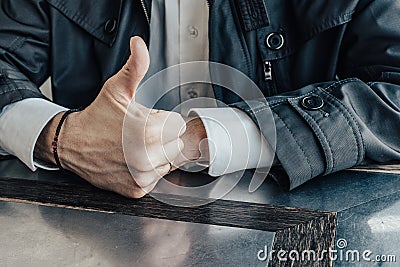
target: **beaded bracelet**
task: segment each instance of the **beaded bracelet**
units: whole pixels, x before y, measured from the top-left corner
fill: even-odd
[[[56,132],[52,143],[53,153],[56,164],[60,170],[63,170],[63,168],[61,165],[60,160],[58,154],[58,146],[59,136],[61,129],[61,128],[67,117],[69,115],[75,112],[79,112],[81,110],[77,109],[72,109],[67,111],[66,111],[61,118],[58,125],[56,129]]]

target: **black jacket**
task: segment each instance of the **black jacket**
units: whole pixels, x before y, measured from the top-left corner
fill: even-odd
[[[316,176],[331,173],[370,161],[383,162],[400,159],[400,5],[398,0],[284,0],[210,0],[210,60],[226,64],[236,68],[246,74],[261,88],[273,110],[277,133],[276,154],[287,176],[278,178],[281,183],[286,183],[293,188]],[[0,107],[25,98],[43,97],[38,88],[48,77],[52,77],[54,101],[68,108],[90,105],[107,79],[119,70],[129,55],[129,38],[136,34],[148,40],[149,33],[148,21],[151,17],[149,1],[123,0],[0,0]],[[216,87],[215,94],[220,100],[244,110],[254,119],[254,111],[263,114],[266,105],[260,103],[257,111],[249,110],[246,104]],[[268,126],[258,125],[268,140]]]

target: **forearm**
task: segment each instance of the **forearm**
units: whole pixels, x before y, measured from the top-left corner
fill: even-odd
[[[49,65],[50,67],[49,53],[50,27],[48,3],[40,0],[34,0],[32,1],[22,1],[17,4],[9,4],[5,1],[1,1],[0,16],[0,100],[0,109],[5,106],[23,99],[34,98],[45,98],[38,88],[49,76]]]
[[[324,175],[349,168],[371,160],[379,162],[394,160],[400,160],[400,134],[400,119],[398,112],[400,105],[397,95],[400,90],[400,86],[386,83],[379,83],[367,84],[357,79],[349,79],[338,82],[330,82],[310,85],[302,89],[267,99],[271,106],[274,118],[276,131],[276,154],[288,176],[289,181],[282,181],[282,184],[290,183],[290,189],[294,188],[319,175]],[[245,103],[238,103],[233,105],[242,109],[255,120],[254,111],[247,108]],[[311,107],[312,103],[305,104],[306,97],[315,97],[322,105]],[[267,125],[257,125],[268,139],[267,134],[270,130]],[[267,106],[257,113],[263,117],[263,112],[270,112]]]

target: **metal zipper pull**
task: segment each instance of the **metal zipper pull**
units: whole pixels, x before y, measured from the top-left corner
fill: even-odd
[[[272,80],[272,65],[270,61],[265,61],[264,64],[264,77],[265,81],[269,81]]]

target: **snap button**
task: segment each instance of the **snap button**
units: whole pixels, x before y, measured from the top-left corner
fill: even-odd
[[[115,19],[111,19],[107,20],[104,26],[104,31],[109,34],[113,33],[116,29],[117,25],[117,20]]]
[[[282,48],[284,44],[285,41],[283,35],[278,33],[270,33],[266,38],[265,42],[268,48],[272,49],[273,50],[278,50]]]
[[[317,110],[321,109],[324,105],[324,102],[322,98],[321,97],[312,95],[313,96],[308,96],[304,97],[301,101],[301,104],[305,109],[310,110]]]

